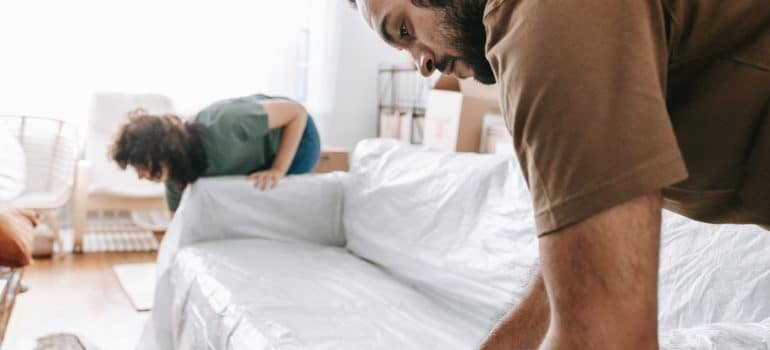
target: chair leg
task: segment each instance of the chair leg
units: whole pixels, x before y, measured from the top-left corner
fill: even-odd
[[[56,256],[57,248],[60,255],[63,251],[63,246],[60,233],[60,228],[55,218],[55,212],[49,211],[44,214],[43,217],[45,222],[51,230],[53,235],[53,246],[54,244],[53,255]]]
[[[73,253],[83,253],[83,241],[87,225],[87,220],[89,208],[88,201],[88,191],[90,180],[90,174],[91,166],[89,161],[79,161],[78,164],[74,197],[74,219],[73,223],[74,235],[74,240]]]

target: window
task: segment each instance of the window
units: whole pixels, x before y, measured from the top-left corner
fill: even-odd
[[[65,1],[9,0],[0,3],[0,113],[17,113],[58,116],[79,121],[85,120],[90,95],[97,91],[140,92],[162,93],[170,96],[182,113],[191,113],[215,99],[261,92],[304,100],[307,94],[310,0],[231,0],[209,1],[169,0],[78,0]]]

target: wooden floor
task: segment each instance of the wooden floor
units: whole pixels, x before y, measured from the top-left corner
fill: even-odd
[[[89,342],[105,350],[134,349],[138,340],[145,322],[149,316],[149,312],[137,313],[122,290],[111,268],[116,264],[150,262],[155,260],[155,253],[92,253],[79,255],[68,254],[52,260],[37,260],[34,265],[25,269],[22,284],[28,287],[29,291],[18,296],[8,327],[2,350],[34,350],[35,339],[44,335],[63,332],[77,334]]]

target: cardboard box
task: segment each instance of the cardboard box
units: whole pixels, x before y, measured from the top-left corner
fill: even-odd
[[[465,80],[461,81],[451,76],[441,76],[429,94],[426,111],[423,144],[431,148],[448,151],[469,152],[479,152],[480,149],[484,115],[491,111],[499,111],[498,92],[498,86],[486,86],[471,80]]]
[[[496,113],[489,113],[484,116],[480,153],[497,153],[510,154],[514,153],[513,146],[513,139],[506,126],[505,121],[501,114],[494,112]]]
[[[337,171],[349,171],[349,151],[339,148],[324,148],[321,152],[320,159],[313,172],[316,173],[327,173]]]
[[[380,132],[379,137],[386,138],[397,139],[407,143],[411,143],[413,138],[413,131],[412,127],[413,121],[413,115],[412,111],[383,111],[380,117]]]

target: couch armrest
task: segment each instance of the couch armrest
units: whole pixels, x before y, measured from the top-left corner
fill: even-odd
[[[167,231],[161,250],[161,255],[173,252],[184,246],[204,241],[249,238],[256,238],[289,241],[300,241],[325,245],[342,246],[346,243],[342,228],[343,181],[347,176],[343,173],[333,173],[320,175],[291,176],[281,181],[275,189],[264,192],[254,187],[253,183],[242,177],[223,177],[202,179],[190,186],[183,195],[182,201]]]
[[[306,242],[325,245],[344,246],[346,242],[342,227],[343,191],[347,173],[331,173],[320,175],[291,176],[281,181],[275,189],[263,193],[243,177],[208,178],[200,180],[185,191],[181,203],[164,236],[157,258],[156,272],[158,279],[155,294],[155,307],[153,311],[151,333],[145,336],[157,342],[162,349],[171,348],[172,340],[168,337],[170,333],[171,315],[169,310],[171,283],[167,272],[177,252],[184,247],[204,241],[251,238]]]

